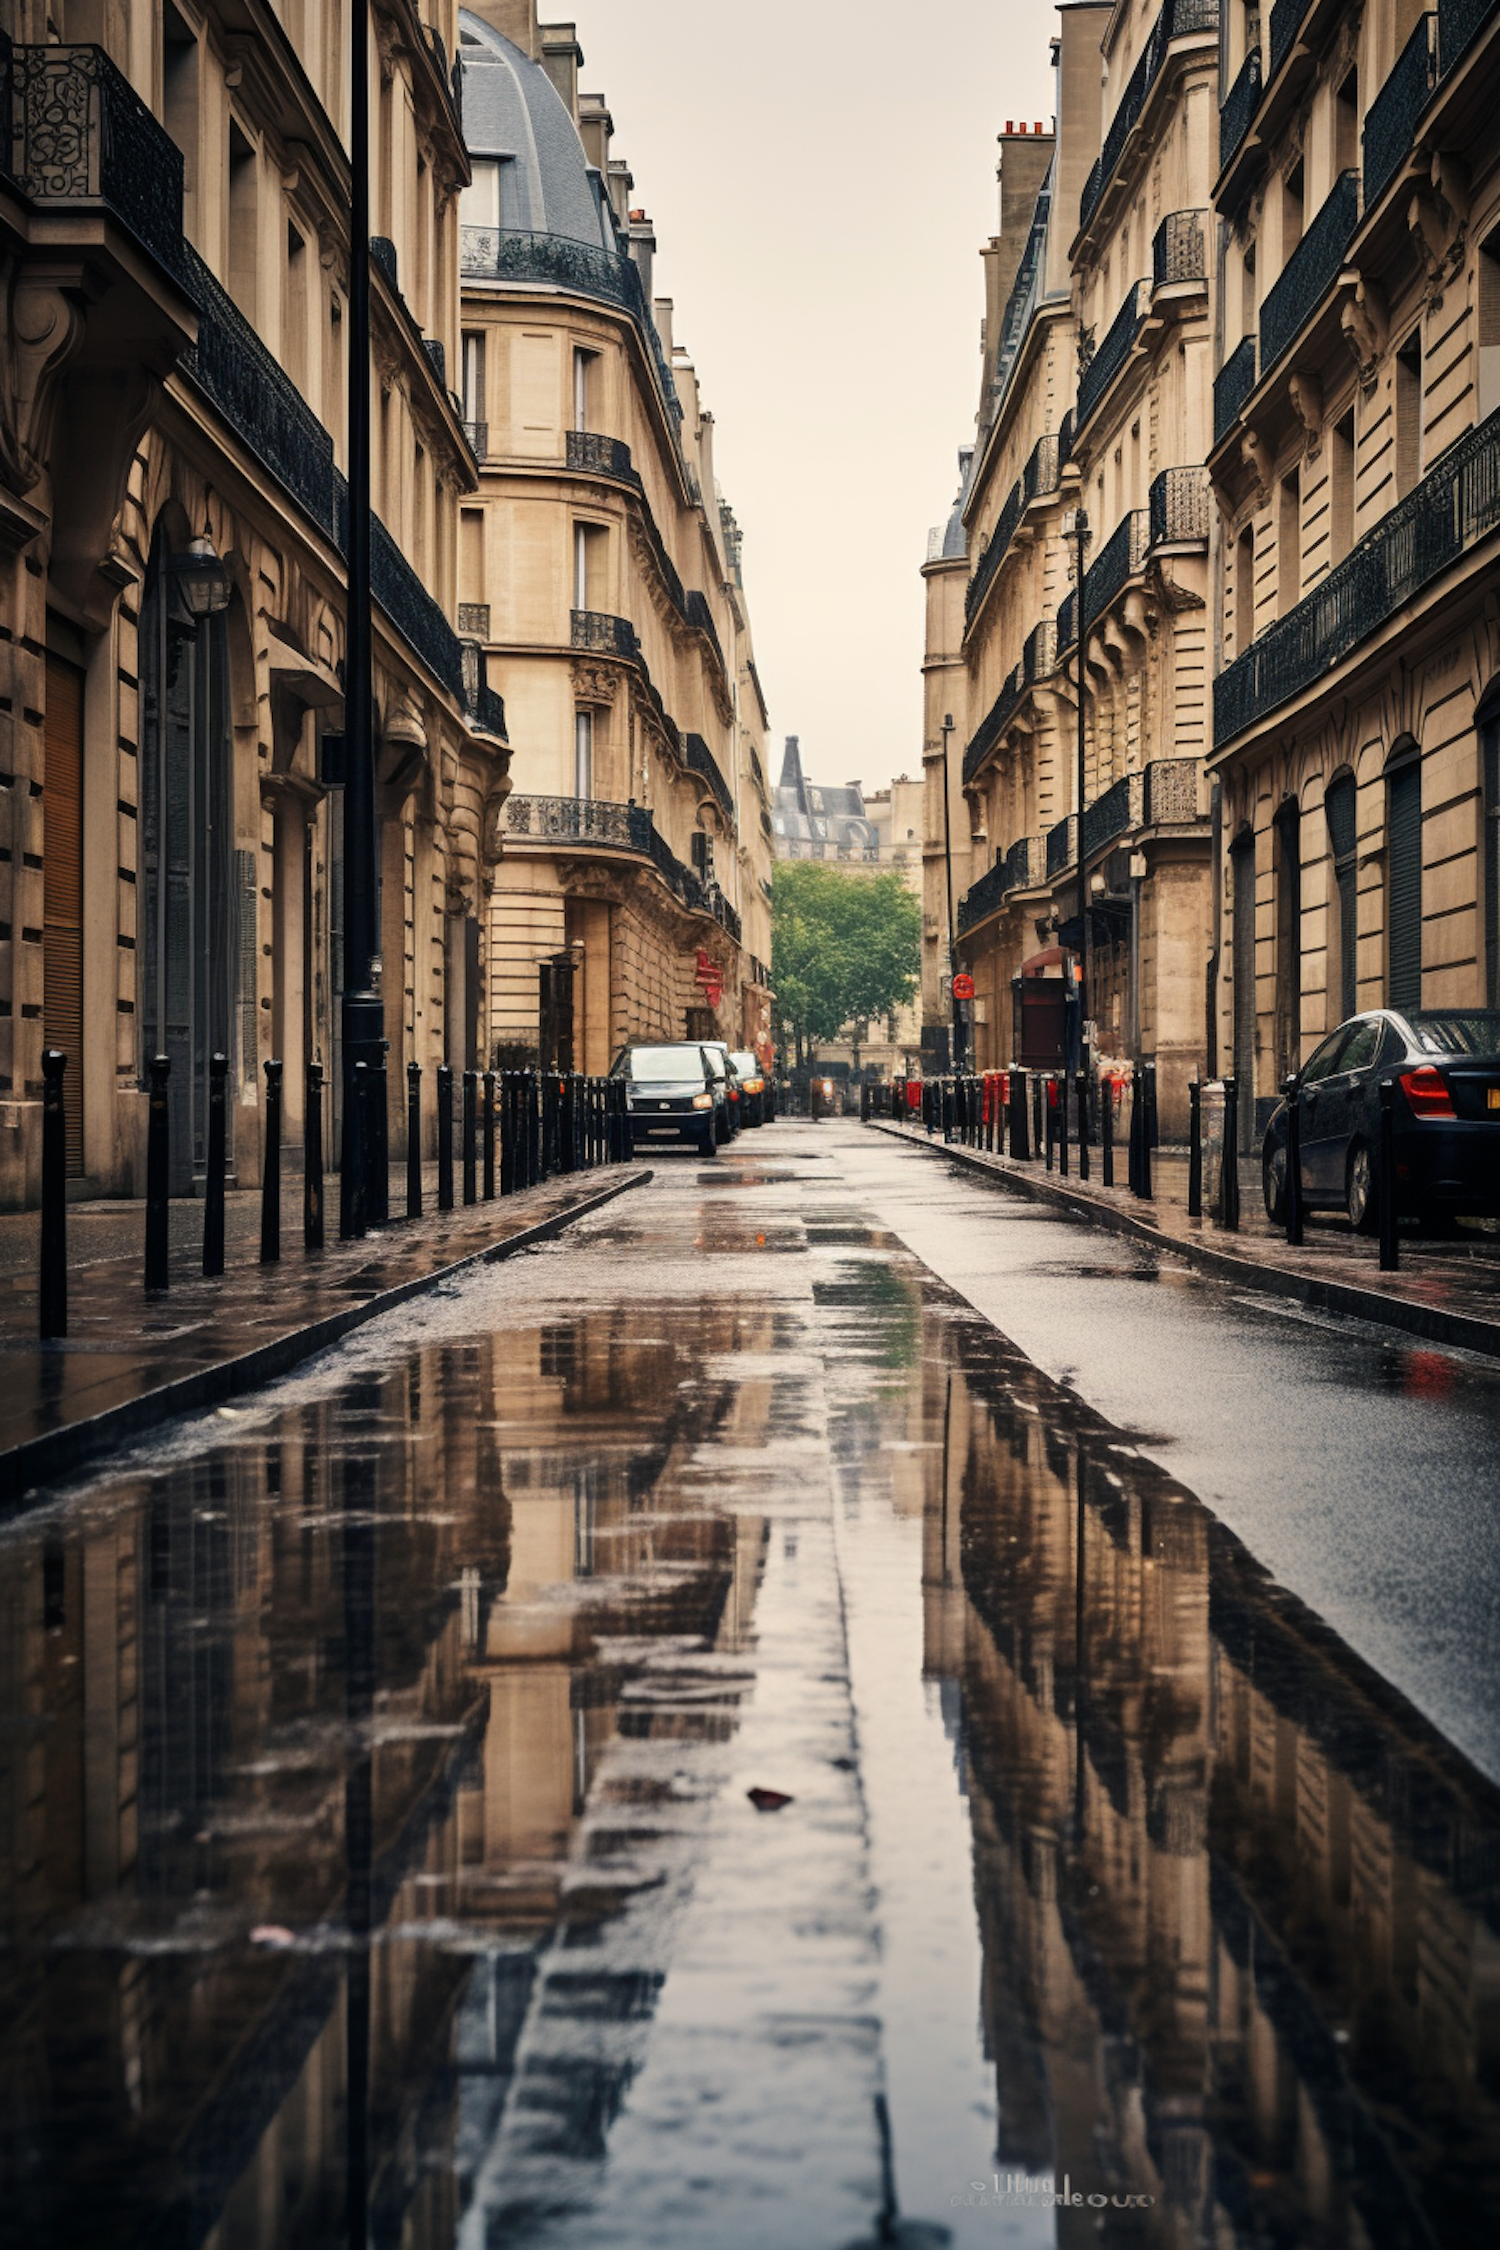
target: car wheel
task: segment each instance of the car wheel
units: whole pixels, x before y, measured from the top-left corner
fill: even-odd
[[[1285,1145],[1272,1147],[1269,1143],[1263,1152],[1263,1191],[1266,1213],[1272,1223],[1279,1226],[1286,1222],[1287,1153]]]
[[[1374,1230],[1378,1218],[1373,1161],[1369,1146],[1361,1140],[1351,1148],[1347,1164],[1345,1206],[1351,1226],[1356,1232],[1368,1234]]]

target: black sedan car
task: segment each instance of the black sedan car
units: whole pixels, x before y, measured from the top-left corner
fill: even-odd
[[[696,1145],[703,1156],[712,1157],[731,1133],[723,1073],[715,1068],[716,1059],[695,1042],[632,1047],[617,1057],[611,1075],[625,1078],[633,1144],[638,1151],[650,1139],[682,1140]]]
[[[1461,1215],[1500,1216],[1500,1011],[1432,1010],[1405,1014],[1379,1010],[1350,1019],[1325,1039],[1295,1079],[1304,1209],[1344,1211],[1354,1228],[1368,1232],[1377,1224],[1380,1150],[1379,1087],[1388,1078],[1394,1085],[1394,1163],[1397,1212],[1425,1223]],[[1285,1220],[1288,1103],[1284,1097],[1269,1120],[1262,1152],[1265,1209],[1276,1224]]]

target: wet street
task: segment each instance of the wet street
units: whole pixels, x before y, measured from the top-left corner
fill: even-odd
[[[1488,2240],[1500,2202],[1500,1554],[1493,1527],[1500,1369],[1214,1283],[857,1125],[783,1123],[746,1135],[716,1161],[653,1152],[654,1180],[541,1248],[412,1302],[248,1403],[185,1425],[0,1535],[0,2023],[5,2245],[317,2250],[364,2238],[382,2250],[801,2250],[1110,2244],[1191,2250],[1414,2250]]]

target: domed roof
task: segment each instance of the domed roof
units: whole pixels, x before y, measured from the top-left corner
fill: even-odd
[[[542,66],[478,17],[461,9],[459,19],[464,136],[475,165],[498,159],[504,166],[499,221],[505,229],[558,235],[610,250],[616,248],[603,196],[568,108]]]

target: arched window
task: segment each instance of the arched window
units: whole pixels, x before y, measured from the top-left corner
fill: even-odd
[[[209,1060],[217,1050],[233,1058],[238,965],[237,896],[233,881],[230,711],[226,621],[223,613],[196,620],[186,610],[173,583],[168,543],[159,529],[153,548],[140,619],[139,967],[143,1070],[158,1053],[169,1057],[171,1193],[187,1193],[206,1168]]]
[[[1330,936],[1329,999],[1336,1000],[1340,1021],[1354,1015],[1357,1005],[1357,827],[1356,786],[1352,773],[1346,770],[1329,782],[1324,801],[1333,876],[1333,894],[1330,900]]]
[[[1422,975],[1422,840],[1421,753],[1410,734],[1401,736],[1387,759],[1387,994],[1390,1007],[1408,1011],[1420,1008]]]

